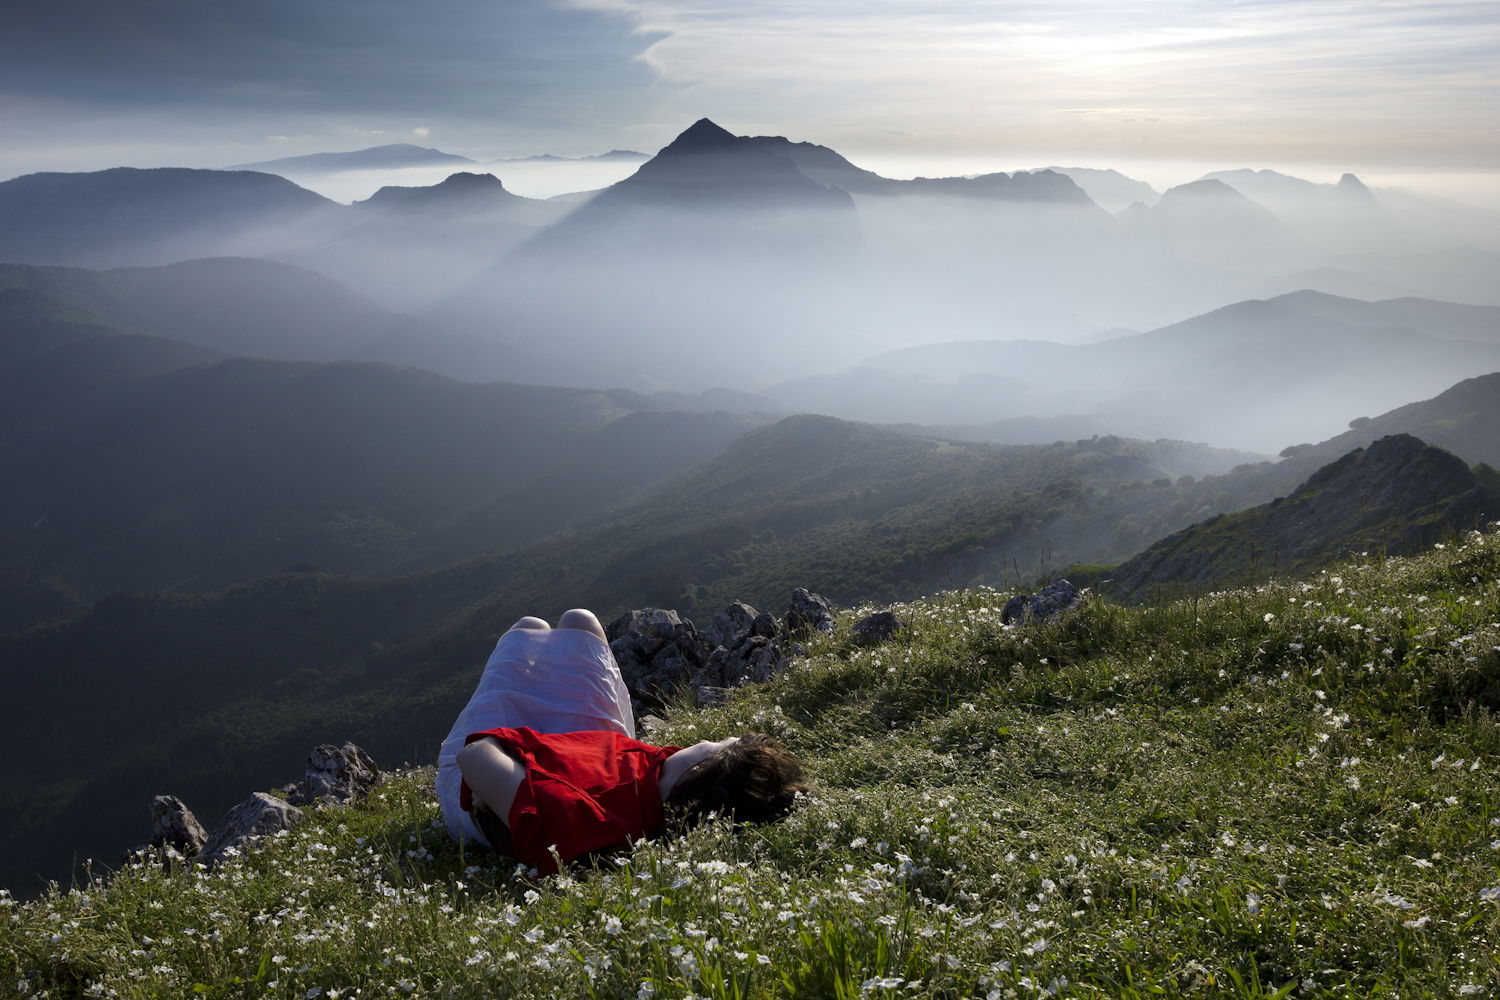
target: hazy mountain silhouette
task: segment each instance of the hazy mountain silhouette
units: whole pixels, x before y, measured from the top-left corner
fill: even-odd
[[[693,389],[726,381],[713,376],[738,344],[788,347],[806,337],[819,338],[821,304],[831,283],[846,280],[859,237],[859,219],[849,194],[806,177],[792,161],[703,119],[694,124],[631,175],[577,206],[569,215],[471,279],[432,314],[438,325],[469,330],[474,343],[503,340],[517,345],[513,377],[552,384],[624,385],[640,389]],[[764,306],[778,300],[802,305],[772,318]]]
[[[1305,266],[1312,256],[1309,249],[1297,234],[1268,210],[1219,180],[1206,179],[1168,188],[1154,206],[1135,204],[1119,215],[1143,247],[1160,255],[1163,260],[1175,260],[1191,269],[1207,268],[1224,274],[1255,273],[1274,273]]]
[[[562,156],[546,153],[522,157],[505,158],[489,161],[495,164],[541,162],[640,162],[650,159],[649,155],[632,150],[614,149],[604,153],[578,157]]]
[[[0,261],[95,267],[154,264],[211,256],[255,255],[298,242],[310,230],[326,225],[339,206],[280,177],[265,173],[161,168],[149,169],[117,168],[89,173],[38,173],[0,182]]]
[[[787,157],[775,154],[754,140],[733,135],[706,118],[694,123],[629,177],[611,186],[581,209],[572,221],[584,224],[611,212],[644,208],[669,208],[675,211],[750,211],[847,212],[853,208],[847,193],[810,179]]]
[[[384,186],[367,199],[353,204],[369,209],[410,213],[434,212],[449,215],[482,215],[509,210],[532,199],[522,198],[507,191],[499,178],[487,173],[454,173],[440,183],[429,186]]]
[[[278,174],[314,174],[369,169],[385,169],[426,166],[444,166],[476,163],[470,158],[408,143],[392,143],[353,151],[315,153],[231,166],[227,170],[250,170]]]
[[[1107,211],[1116,212],[1137,203],[1149,206],[1155,204],[1162,195],[1149,184],[1129,177],[1113,169],[1052,166],[1045,169],[1068,177],[1087,193],[1089,197]]]
[[[893,179],[856,166],[832,149],[809,142],[794,142],[780,136],[745,137],[742,142],[772,152],[793,162],[804,175],[823,184],[857,195],[913,196],[936,195],[952,197],[1083,204],[1089,198],[1078,186],[1049,171],[994,173],[968,177]]]
[[[1204,177],[1225,183],[1268,209],[1306,241],[1335,252],[1366,254],[1401,247],[1403,240],[1395,225],[1370,189],[1352,173],[1344,173],[1337,184],[1320,184],[1270,170],[1239,169],[1211,172]]]
[[[1084,345],[1020,340],[956,341],[876,355],[842,374],[789,380],[764,391],[787,407],[871,421],[980,424],[1024,417],[1090,417],[1115,431],[1135,436],[1182,438],[1271,452],[1284,440],[1333,433],[1353,413],[1378,412],[1441,389],[1474,372],[1500,369],[1496,338],[1500,310],[1410,299],[1370,303],[1303,291],[1265,301],[1242,302],[1152,331]]]

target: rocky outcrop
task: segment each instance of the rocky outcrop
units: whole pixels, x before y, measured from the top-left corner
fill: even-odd
[[[1050,620],[1081,605],[1083,601],[1083,594],[1068,580],[1060,579],[1031,595],[1019,595],[1012,597],[1002,609],[1001,619],[1004,625],[1034,624]]]
[[[364,797],[381,782],[381,772],[367,752],[349,741],[340,746],[321,744],[309,752],[307,770],[301,782],[284,786],[285,799],[258,791],[231,809],[208,835],[189,808],[175,795],[157,795],[150,803],[153,827],[150,848],[137,848],[131,853],[138,856],[148,851],[163,852],[163,860],[174,856],[193,857],[211,866],[236,852],[245,852],[261,838],[295,825],[304,816],[299,806],[317,804],[348,805]]]
[[[835,617],[830,603],[826,599],[803,588],[796,588],[793,593],[791,603],[785,619],[788,630],[795,633],[811,630],[832,634],[835,628]]]
[[[232,808],[209,836],[198,857],[210,867],[221,862],[233,852],[243,853],[264,837],[292,827],[303,818],[303,812],[289,803],[262,792],[255,792],[238,805]]]
[[[699,634],[691,621],[683,619],[673,609],[645,608],[628,612],[609,624],[605,632],[612,652],[633,698],[654,701],[675,690],[704,665],[712,648]]]
[[[157,795],[151,801],[152,833],[151,846],[157,848],[169,848],[184,856],[191,856],[199,853],[207,839],[207,834],[193,813],[178,797],[170,795]]]
[[[630,611],[611,623],[605,632],[632,698],[642,704],[653,704],[686,685],[699,704],[721,703],[736,686],[767,681],[796,656],[806,653],[796,636],[811,630],[832,633],[835,619],[829,602],[802,588],[795,590],[786,617],[781,621],[742,602],[731,603],[702,630],[673,610],[649,608]]]
[[[350,741],[338,747],[327,744],[318,745],[309,755],[307,771],[295,797],[297,804],[308,804],[320,801],[347,803],[364,797],[381,782],[381,772],[368,753]]]

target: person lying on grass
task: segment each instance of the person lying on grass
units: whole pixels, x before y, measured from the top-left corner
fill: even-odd
[[[664,832],[669,821],[686,828],[712,813],[747,822],[766,822],[788,814],[804,785],[799,761],[775,739],[759,732],[684,747],[651,745],[637,740],[629,695],[596,616],[576,608],[565,613],[554,630],[541,618],[523,617],[500,638],[483,671],[475,693],[457,719],[440,751],[436,790],[447,829],[457,841],[492,847],[543,873],[593,852],[620,848]]]

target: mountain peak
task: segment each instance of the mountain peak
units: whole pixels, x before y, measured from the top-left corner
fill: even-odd
[[[1351,199],[1373,203],[1375,199],[1373,194],[1370,190],[1355,174],[1346,172],[1341,176],[1335,188],[1339,194]]]
[[[738,142],[738,137],[729,132],[707,118],[701,118],[677,137],[657,155],[669,153],[694,153],[727,148]]]

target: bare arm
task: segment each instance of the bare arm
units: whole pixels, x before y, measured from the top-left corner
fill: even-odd
[[[472,793],[474,808],[486,807],[508,826],[508,818],[512,803],[525,777],[525,767],[502,749],[500,743],[492,737],[486,737],[464,746],[457,755],[458,766]]]

